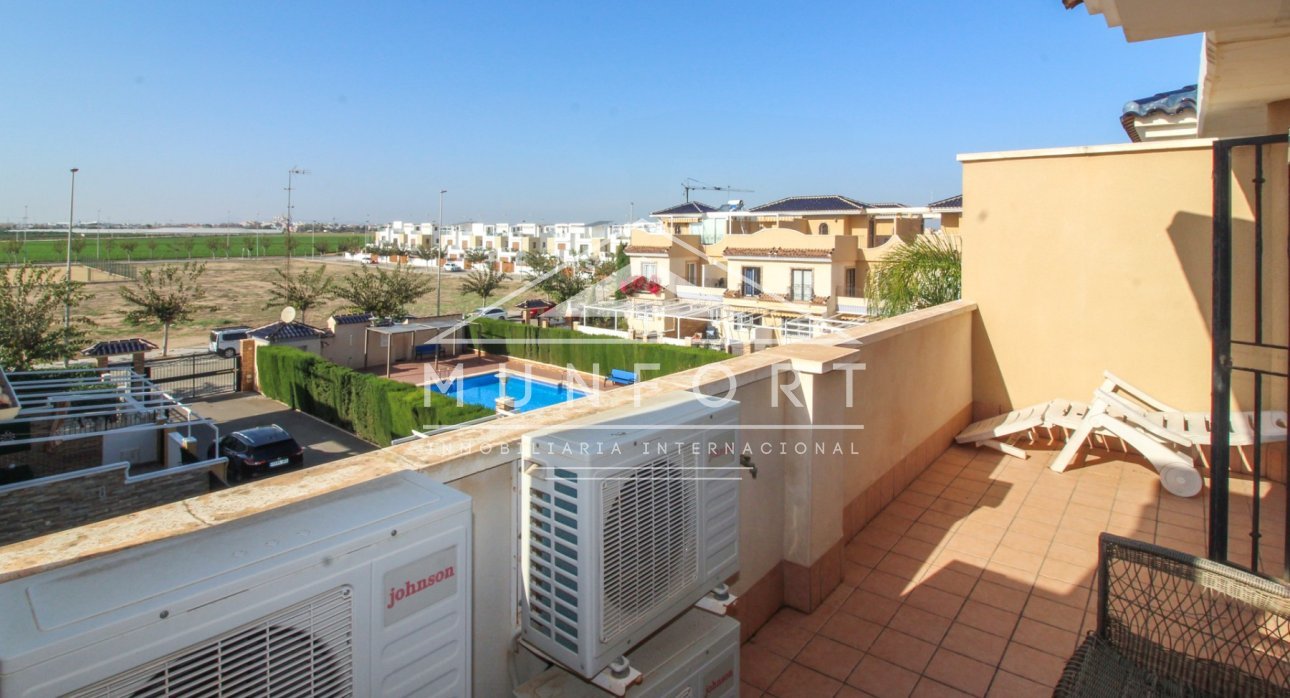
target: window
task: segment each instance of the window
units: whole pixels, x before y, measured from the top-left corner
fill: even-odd
[[[819,235],[827,235],[829,230],[827,223],[820,223],[819,228]]]
[[[686,262],[686,282],[693,285],[697,284],[697,264],[694,262]]]
[[[791,296],[790,300],[799,301],[808,301],[812,300],[814,296],[813,277],[813,270],[805,269],[793,269],[791,272]]]
[[[650,262],[642,262],[640,267],[641,271],[641,275],[647,279],[653,280],[657,278],[657,263],[652,261]]]
[[[851,297],[856,297],[856,268],[849,268],[845,270],[845,291],[844,295]]]
[[[742,272],[741,294],[745,296],[754,296],[758,295],[762,292],[761,281],[761,267],[743,267]]]

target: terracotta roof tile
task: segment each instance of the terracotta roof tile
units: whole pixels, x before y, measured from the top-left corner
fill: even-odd
[[[832,256],[832,249],[826,248],[728,248],[724,251],[726,256],[766,257],[814,257],[827,258]]]

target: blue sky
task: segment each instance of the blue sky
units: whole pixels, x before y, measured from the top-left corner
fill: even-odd
[[[715,203],[737,195],[755,204],[794,194],[840,193],[867,200],[922,204],[962,189],[956,153],[1127,141],[1117,119],[1123,102],[1197,81],[1199,36],[1132,44],[1082,8],[1065,12],[1059,0],[851,2],[447,3],[131,2],[107,3],[0,0],[0,91],[0,221],[41,220],[67,220],[68,168],[77,166],[77,220],[207,222],[283,215],[287,170],[296,165],[311,171],[297,180],[295,216],[303,221],[434,220],[440,189],[446,189],[445,220],[625,220],[634,200],[636,216],[681,201],[684,178],[754,190],[750,193],[697,192],[695,198]]]

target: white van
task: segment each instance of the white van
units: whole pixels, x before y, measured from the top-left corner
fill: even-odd
[[[239,353],[241,341],[248,338],[250,328],[246,326],[234,326],[232,327],[216,328],[210,332],[210,351],[226,358],[231,358]]]

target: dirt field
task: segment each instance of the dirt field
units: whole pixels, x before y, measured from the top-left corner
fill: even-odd
[[[265,308],[271,281],[277,277],[274,271],[285,263],[281,258],[252,261],[216,261],[208,263],[203,279],[207,288],[207,304],[217,306],[214,311],[197,315],[193,321],[171,327],[170,347],[172,351],[207,344],[209,328],[241,324],[257,326],[277,320],[281,307]],[[95,340],[142,336],[161,346],[162,330],[160,325],[131,325],[125,321],[125,315],[131,308],[119,295],[118,289],[132,281],[94,282],[86,286],[90,298],[75,310],[76,314],[89,317],[97,324],[91,333]],[[443,276],[442,305],[444,313],[462,313],[483,305],[478,296],[463,293],[459,288],[466,274],[445,272]],[[345,302],[333,299],[320,310],[311,310],[303,321],[322,327],[332,312],[343,309]],[[322,263],[335,278],[358,270],[358,263],[337,261]],[[434,314],[436,293],[431,292],[408,310],[417,315]],[[490,298],[490,303],[521,286],[522,280],[514,274],[512,280]],[[293,269],[317,267],[320,263],[297,260],[292,262]]]

